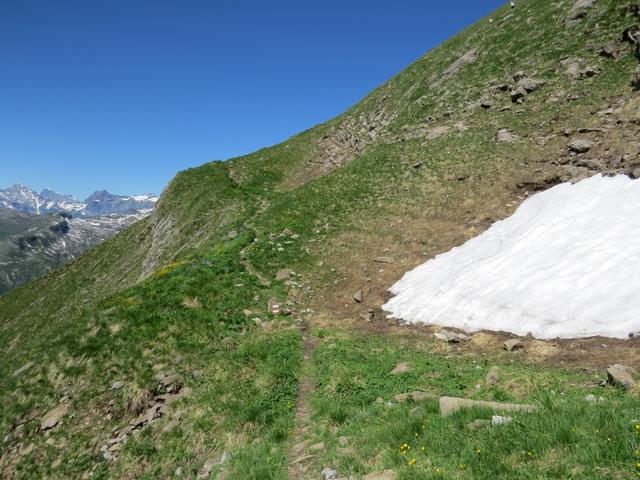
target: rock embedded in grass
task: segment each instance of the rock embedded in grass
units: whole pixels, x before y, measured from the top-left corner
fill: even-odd
[[[398,364],[397,364],[395,368],[389,373],[392,375],[396,375],[410,372],[413,370],[411,366],[408,362],[402,362]]]
[[[353,300],[358,303],[362,303],[363,301],[363,294],[362,290],[358,290],[353,296]]]
[[[406,403],[410,401],[417,402],[428,400],[437,399],[438,397],[432,393],[421,391],[413,391],[411,392],[401,393],[394,396],[394,400],[399,403]]]
[[[537,411],[536,407],[531,405],[484,401],[465,399],[467,398],[449,397],[440,397],[439,402],[441,416],[448,416],[462,409],[480,408],[489,409],[500,412],[507,411],[516,411],[529,412],[529,413]]]
[[[485,384],[491,386],[497,385],[498,383],[499,374],[499,370],[497,366],[493,366],[489,371],[486,376],[485,380]]]
[[[509,352],[521,349],[523,348],[523,343],[518,339],[509,339],[503,343],[503,348]]]
[[[433,334],[433,337],[438,340],[449,343],[457,343],[468,340],[470,338],[466,335],[461,333],[457,333],[444,329]]]
[[[630,367],[620,364],[615,364],[607,367],[608,383],[613,385],[622,387],[626,389],[629,389],[635,386],[635,381],[634,377],[636,373],[636,370]]]
[[[42,430],[47,430],[52,428],[56,426],[62,419],[66,414],[68,410],[68,405],[63,403],[59,405],[45,414],[41,421],[40,426]]]
[[[589,140],[585,139],[578,139],[569,143],[568,147],[571,152],[580,154],[581,153],[585,153],[589,151],[593,146],[593,142]]]
[[[337,471],[328,467],[325,467],[321,472],[321,476],[323,480],[337,480],[338,476]]]

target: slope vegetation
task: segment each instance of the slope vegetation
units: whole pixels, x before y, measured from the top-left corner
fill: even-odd
[[[524,1],[496,12],[429,53],[338,118],[248,156],[180,172],[162,194],[155,213],[57,271],[0,299],[0,450],[0,476],[8,478],[207,478],[252,479],[319,478],[322,468],[336,469],[342,479],[389,469],[393,478],[629,478],[635,475],[638,438],[632,421],[640,417],[634,392],[597,386],[607,363],[638,363],[638,340],[524,341],[524,350],[510,354],[499,348],[506,335],[484,333],[461,345],[433,341],[430,329],[398,326],[385,321],[380,310],[389,288],[405,271],[485,230],[493,221],[508,216],[526,196],[557,183],[603,172],[639,174],[640,97],[631,84],[638,63],[627,27],[640,23],[637,10],[614,0],[568,2]],[[534,402],[540,414],[517,414],[505,428],[464,429],[472,418],[492,416],[483,411],[440,417],[434,399],[405,403],[395,395],[414,390],[479,399]],[[483,377],[491,364],[500,366],[501,380],[484,385]],[[404,375],[388,375],[400,361],[411,364]],[[593,392],[596,405],[583,400]]]

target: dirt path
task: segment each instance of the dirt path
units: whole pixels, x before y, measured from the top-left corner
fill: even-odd
[[[289,450],[289,461],[288,474],[290,480],[300,480],[311,477],[307,470],[315,455],[308,454],[307,449],[309,442],[304,439],[310,423],[310,397],[315,390],[315,384],[312,375],[312,358],[315,347],[315,339],[309,331],[306,319],[300,322],[300,329],[302,334],[303,346],[304,360],[298,396],[296,403],[296,418],[294,430],[291,439],[291,446]]]

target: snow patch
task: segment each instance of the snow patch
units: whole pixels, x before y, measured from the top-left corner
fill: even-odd
[[[394,296],[382,308],[395,317],[410,322],[456,327],[471,332],[482,330],[505,331],[545,339],[599,336],[625,338],[632,332],[640,331],[640,193],[640,180],[632,180],[626,176],[606,177],[597,175],[575,184],[565,183],[535,195],[523,202],[511,217],[495,223],[484,233],[406,273],[390,290]]]

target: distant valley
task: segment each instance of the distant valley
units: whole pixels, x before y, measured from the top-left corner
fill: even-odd
[[[0,295],[22,284],[39,277],[77,257],[86,250],[112,237],[122,229],[151,213],[158,198],[154,194],[132,195],[115,195],[105,191],[96,191],[82,202],[70,195],[62,194],[46,189],[39,193],[25,185],[17,184],[0,191]]]

